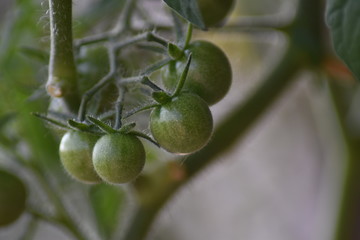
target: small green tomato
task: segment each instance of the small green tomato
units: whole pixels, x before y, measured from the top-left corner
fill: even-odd
[[[209,105],[213,105],[222,99],[227,93],[231,85],[232,79],[232,71],[230,63],[227,57],[221,49],[212,43],[202,40],[198,40],[191,43],[186,50],[192,53],[192,59],[188,74],[182,91],[187,91],[198,95],[206,101]],[[181,75],[183,69],[186,63],[186,56],[185,56],[179,60],[175,60],[170,62],[167,67],[164,67],[162,71],[162,80],[164,85],[168,90],[172,91],[174,90]]]
[[[25,186],[23,182],[15,175],[4,170],[0,169],[0,227],[9,225],[17,220],[21,216],[25,209],[27,194]]]
[[[110,183],[115,184],[127,183],[135,179],[143,169],[145,162],[145,152],[144,147],[140,140],[135,136],[130,134],[115,133],[105,135],[98,140],[94,147],[93,154],[93,161],[95,169],[99,176],[104,180]]]
[[[158,143],[166,150],[172,153],[179,154],[189,154],[199,150],[207,144],[211,136],[213,127],[213,122],[212,115],[206,102],[196,95],[183,92],[166,103],[154,109],[151,114],[150,119],[150,128],[153,136]]]
[[[94,169],[92,159],[92,154],[93,148],[98,138],[98,137],[87,133],[76,131],[70,131],[65,134],[61,140],[59,153],[62,164],[64,168],[69,174],[69,175],[78,180],[85,183],[97,183],[101,182],[101,178],[97,174]]]

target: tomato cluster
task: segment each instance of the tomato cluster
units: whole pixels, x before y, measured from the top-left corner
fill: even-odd
[[[59,152],[60,158],[65,170],[74,178],[85,183],[99,183],[103,180],[109,183],[116,184],[125,183],[131,181],[136,178],[143,168],[145,163],[145,152],[142,142],[134,135],[126,133],[121,131],[103,135],[100,138],[91,134],[77,131],[72,131],[65,134],[62,139]]]
[[[121,78],[116,86],[108,84],[100,97],[97,110],[101,112],[113,109],[114,104],[117,104],[116,115],[108,119],[115,121],[114,128],[103,121],[88,116],[86,121],[84,111],[78,116],[78,125],[72,125],[72,130],[67,132],[63,137],[60,144],[60,158],[65,170],[74,178],[85,183],[98,183],[103,181],[113,184],[120,184],[132,181],[139,175],[144,167],[146,158],[145,149],[139,137],[149,140],[170,153],[181,155],[191,154],[202,149],[209,141],[212,135],[213,127],[213,119],[209,107],[224,98],[230,88],[232,80],[232,72],[230,63],[224,52],[217,46],[211,42],[202,40],[190,41],[191,33],[185,42],[173,43],[160,39],[160,44],[167,43],[167,55],[171,60],[156,69],[161,69],[161,87],[151,82],[148,76],[141,76],[141,83],[152,88],[152,97],[154,101],[146,109],[153,108],[149,118],[149,127],[152,137],[132,130],[133,126],[122,126],[122,108],[124,104],[124,92],[128,91],[127,86],[121,89]],[[104,68],[97,67],[103,60],[90,60],[94,59],[103,59],[106,54],[111,54],[111,49],[99,48],[99,50],[86,51],[79,58],[79,75],[83,83],[92,85],[93,78],[99,79],[109,68],[109,62],[105,61]],[[204,21],[207,26],[217,25],[223,21],[233,4],[233,0],[198,0],[198,5]],[[97,111],[92,111],[88,108],[86,113],[97,115]],[[112,68],[121,61],[117,60],[111,64]],[[155,38],[152,34],[148,34],[147,39]],[[96,127],[99,131],[92,131],[92,127]],[[88,86],[82,86],[81,91],[86,88]],[[115,95],[110,93],[116,91]]]
[[[162,69],[162,78],[163,84],[171,94],[162,90],[154,91],[153,97],[157,102],[150,115],[149,127],[152,135],[158,145],[170,153],[181,155],[191,154],[203,148],[211,138],[213,127],[213,120],[209,105],[215,104],[225,96],[231,86],[231,66],[225,54],[215,44],[205,41],[199,40],[191,43],[183,49],[179,59],[175,59]],[[102,136],[77,130],[67,132],[63,137],[60,146],[60,158],[65,169],[73,178],[86,183],[97,183],[104,181],[113,184],[127,183],[135,179],[143,169],[145,162],[145,150],[143,145],[136,134],[128,129],[114,129],[107,125],[108,130],[101,134]],[[98,126],[103,130],[105,122]]]

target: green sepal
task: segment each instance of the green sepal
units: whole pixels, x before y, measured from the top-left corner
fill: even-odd
[[[152,95],[153,99],[157,102],[163,105],[163,104],[167,104],[166,103],[171,101],[172,97],[168,95],[168,94],[163,91],[155,91],[157,92],[153,92]]]
[[[34,113],[30,113],[33,115],[38,118],[39,118],[44,121],[50,124],[51,125],[58,127],[62,129],[69,130],[71,130],[71,128],[64,123],[61,122],[55,119],[47,117],[46,115],[40,113],[32,112]]]
[[[146,134],[145,134],[141,132],[135,131],[131,131],[127,133],[130,134],[140,137],[149,141],[155,145],[160,148],[160,146],[156,141]]]
[[[121,127],[118,131],[119,132],[125,134],[129,133],[136,125],[136,123],[135,122],[131,122],[131,123],[126,124]]]
[[[116,133],[117,131],[110,126],[103,122],[97,119],[90,116],[87,116],[87,119],[92,123],[102,130],[103,131],[110,134],[112,133]]]
[[[192,58],[192,53],[190,53],[187,60],[186,65],[182,73],[178,82],[175,90],[171,97],[173,97],[177,96],[181,91],[185,83],[185,81],[187,77],[188,73]]]
[[[72,128],[78,131],[80,131],[90,133],[96,135],[100,135],[102,134],[95,125],[91,124],[90,125],[85,123],[78,122],[74,120],[71,119],[67,121],[68,125]]]
[[[167,49],[169,55],[173,60],[177,60],[182,58],[184,55],[184,51],[175,44],[171,43],[169,43]]]
[[[160,106],[160,104],[151,104],[149,105],[148,105],[136,108],[131,110],[132,111],[127,112],[123,118],[124,119],[125,119],[139,112],[143,111],[148,110],[155,107]]]

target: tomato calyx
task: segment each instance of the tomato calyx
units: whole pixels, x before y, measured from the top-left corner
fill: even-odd
[[[177,60],[181,59],[184,55],[184,50],[179,47],[175,44],[171,43],[169,43],[167,47],[167,50],[169,55],[173,60]]]
[[[147,140],[152,143],[158,147],[159,147],[159,144],[149,136],[147,134],[137,131],[133,130],[136,126],[136,122],[132,122],[122,125],[123,126],[119,129],[115,129],[110,126],[104,122],[100,120],[90,116],[87,116],[87,119],[92,123],[102,130],[105,134],[115,134],[132,135],[143,138],[143,139]]]
[[[171,96],[165,92],[163,91],[155,91],[157,92],[153,92],[152,95],[153,99],[161,105],[165,104],[171,101],[172,100],[172,96]]]

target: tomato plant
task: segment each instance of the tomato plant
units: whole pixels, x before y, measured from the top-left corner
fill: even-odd
[[[0,227],[0,239],[18,239],[53,238],[52,233],[58,229],[62,239],[178,239],[256,238],[266,232],[269,239],[321,239],[333,235],[334,240],[358,239],[359,199],[359,104],[358,83],[329,46],[330,41],[355,76],[359,78],[358,15],[360,4],[357,0],[332,0],[324,7],[322,1],[300,0],[281,14],[250,12],[257,6],[284,9],[285,0],[255,1],[211,0],[137,0],[76,2],[69,0],[27,0],[1,3],[0,16],[0,66],[1,72],[0,97],[0,169],[10,169],[12,173],[0,170]],[[177,214],[175,207],[169,203],[177,191],[192,180],[195,186],[200,172],[213,163],[233,157],[233,162],[216,173],[223,172],[214,185],[210,178],[193,194],[188,194],[190,204],[179,215],[194,214],[184,222],[184,217],[156,219],[166,206]],[[251,156],[242,153],[244,140],[257,123],[267,122],[272,119],[271,130],[275,132],[266,146],[257,144],[257,140],[269,139],[266,124],[256,129]],[[243,209],[248,209],[246,219],[267,215],[254,229],[252,221],[243,221]],[[288,112],[271,108],[279,97],[287,98],[281,104]],[[276,219],[266,211],[263,201],[271,202]],[[304,232],[303,218],[315,224]],[[43,226],[51,225],[49,236],[44,236]],[[302,149],[310,144],[316,154],[316,158],[307,150]],[[283,94],[295,80],[303,82],[292,86],[288,94]],[[321,209],[314,209],[314,198],[322,204]],[[324,14],[332,38],[327,38]],[[332,202],[340,202],[341,208],[336,212]],[[335,229],[334,233],[317,233],[325,229]],[[276,117],[262,117],[273,112],[277,113]],[[290,202],[302,207],[294,210]],[[332,176],[323,177],[324,172],[331,172]],[[266,228],[281,230],[268,233]],[[291,137],[296,138],[295,147],[291,143]],[[304,140],[311,132],[315,137]],[[285,121],[278,122],[284,115],[288,116]],[[234,5],[231,21],[227,21]],[[243,206],[246,199],[252,206]],[[200,231],[204,225],[213,227]],[[324,192],[332,192],[324,197],[320,197]],[[244,155],[250,161],[241,161]],[[202,206],[211,206],[205,212]],[[338,214],[338,220],[329,218]],[[325,191],[320,187],[328,183]],[[233,229],[232,224],[243,227]],[[82,183],[99,183],[90,186]],[[272,154],[274,149],[282,154]],[[298,181],[303,185],[292,185]]]

